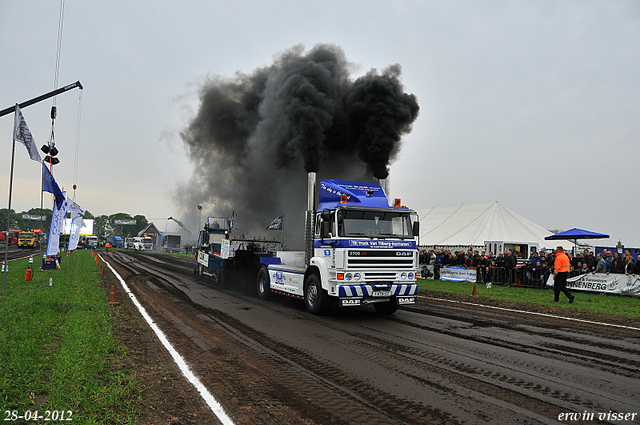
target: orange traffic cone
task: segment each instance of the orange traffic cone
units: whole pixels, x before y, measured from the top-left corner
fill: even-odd
[[[100,258],[96,257],[96,265],[99,265],[99,259]]]
[[[101,269],[101,276],[104,276],[104,265]]]
[[[476,284],[474,281],[473,288],[472,296],[477,297],[477,289]]]
[[[109,301],[109,303],[116,303],[115,294],[115,287],[113,284],[112,286]]]

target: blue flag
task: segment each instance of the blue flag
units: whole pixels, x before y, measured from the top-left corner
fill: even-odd
[[[50,172],[47,166],[43,162],[43,191],[51,193],[55,196],[55,200],[56,206],[59,210],[64,201],[65,197],[59,187],[53,176]]]

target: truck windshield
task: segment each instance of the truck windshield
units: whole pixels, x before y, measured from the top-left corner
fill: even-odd
[[[342,210],[338,212],[338,232],[339,236],[346,237],[362,236],[372,238],[413,238],[410,216],[409,213],[380,211],[354,210]]]

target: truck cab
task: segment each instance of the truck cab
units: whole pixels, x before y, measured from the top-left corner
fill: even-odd
[[[124,243],[122,237],[116,236],[114,236],[111,242],[112,246],[116,248],[122,248],[124,247]]]
[[[301,264],[300,256],[284,255],[278,252],[275,259],[270,259],[258,279],[258,295],[268,295],[269,291],[304,299],[307,309],[314,314],[322,313],[332,298],[341,307],[372,305],[379,313],[388,314],[395,312],[400,304],[415,304],[417,292],[418,257],[417,242],[419,221],[416,212],[400,205],[400,200],[396,200],[391,207],[380,184],[332,180],[322,180],[319,190],[319,203],[314,215],[312,256],[307,264]]]
[[[90,249],[96,249],[98,245],[98,240],[97,236],[87,236],[85,239],[85,248]]]
[[[229,239],[230,231],[230,223],[227,218],[217,217],[208,217],[203,230],[201,230],[198,236],[197,247],[197,271],[200,276],[206,275],[214,277],[222,283],[222,276],[224,260],[229,258],[230,252],[230,243]]]
[[[33,231],[24,231],[19,234],[17,243],[18,247],[29,247],[33,248],[38,246],[38,241],[36,235]]]
[[[124,248],[127,249],[133,249],[134,247],[134,240],[136,240],[132,237],[126,237],[124,241]]]
[[[134,250],[142,251],[143,250],[152,250],[153,248],[153,240],[152,238],[148,236],[143,236],[145,237],[136,237],[134,238],[133,247]]]

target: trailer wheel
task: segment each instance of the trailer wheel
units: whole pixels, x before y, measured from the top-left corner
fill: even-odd
[[[399,306],[396,296],[392,296],[390,301],[381,303],[374,303],[374,307],[377,313],[384,315],[389,315],[394,313],[398,310]]]
[[[319,277],[315,274],[310,274],[307,278],[304,287],[304,301],[307,309],[311,314],[320,315],[327,311],[326,310],[328,302],[328,296],[325,290],[322,288]]]
[[[272,293],[270,289],[270,280],[269,276],[268,271],[264,266],[259,271],[257,277],[257,282],[256,291],[258,299],[266,300],[271,298]]]

